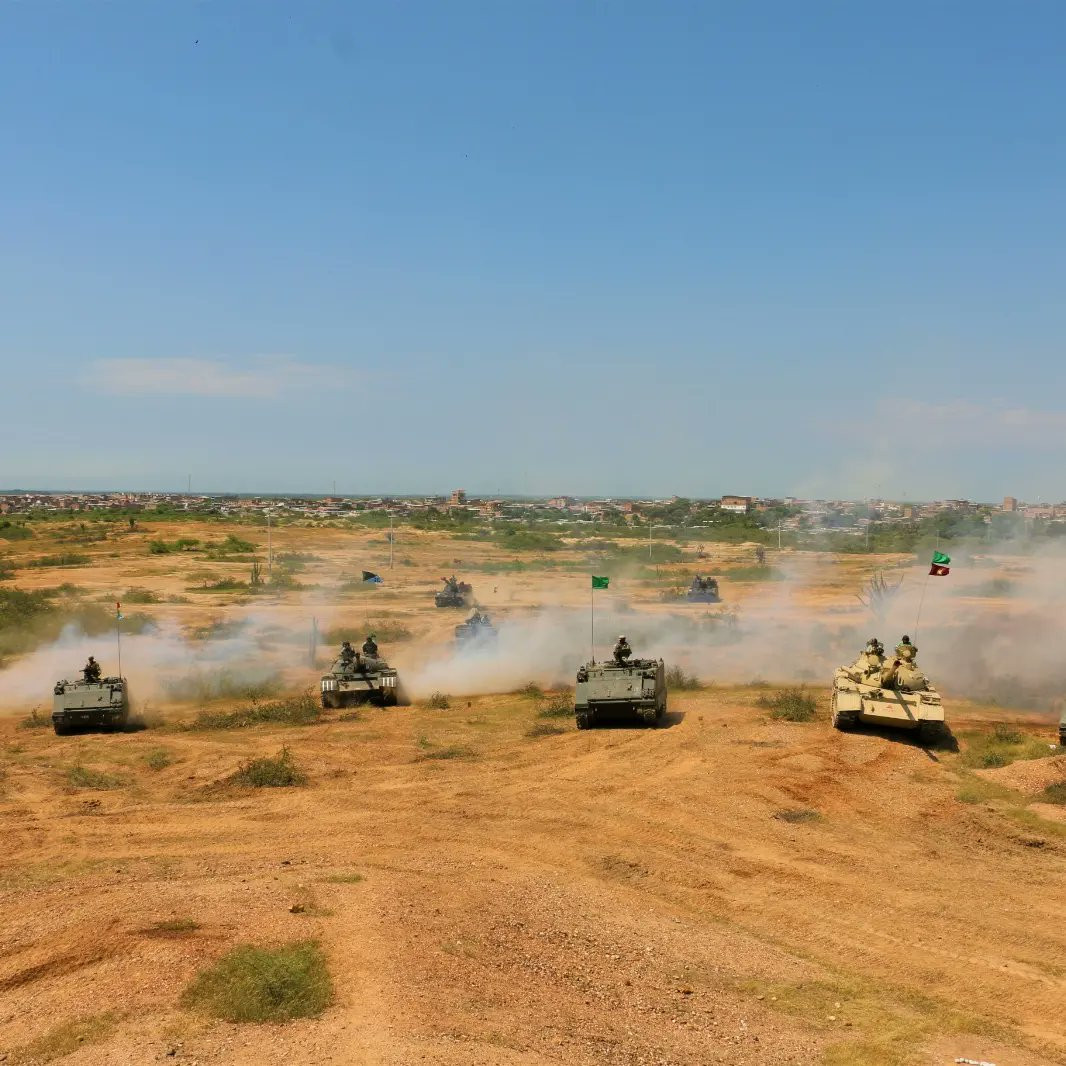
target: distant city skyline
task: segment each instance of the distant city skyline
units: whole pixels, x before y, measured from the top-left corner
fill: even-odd
[[[368,493],[429,494],[458,483],[478,494],[707,498],[738,490],[771,497],[931,499],[1066,499],[1066,223],[1061,178],[1066,160],[1066,6],[967,2],[699,4],[432,4],[356,7],[331,0],[276,8],[253,3],[153,5],[120,0],[104,5],[7,4],[0,12],[0,109],[9,146],[0,216],[0,357],[6,401],[0,421],[0,483],[180,490],[187,478],[211,491]]]

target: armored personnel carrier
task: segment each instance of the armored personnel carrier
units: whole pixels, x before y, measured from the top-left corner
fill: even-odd
[[[102,678],[71,681],[63,680],[57,682],[54,687],[52,718],[54,730],[57,735],[67,735],[79,728],[92,728],[110,730],[121,729],[127,724],[129,717],[129,702],[127,682],[123,677],[100,677]]]
[[[577,672],[575,692],[575,714],[577,729],[588,729],[609,719],[636,718],[648,726],[654,726],[665,712],[667,704],[667,690],[663,660],[630,659],[624,662],[614,660],[598,663],[593,661],[581,667]]]
[[[320,679],[322,708],[339,708],[367,703],[372,703],[381,706],[393,706],[401,702],[401,689],[397,671],[389,666],[385,660],[379,657],[356,653],[352,658],[338,657],[333,663],[329,672]]]
[[[473,590],[470,584],[458,580],[453,576],[444,580],[444,588],[435,594],[435,606],[445,608],[463,608],[471,606],[473,602]]]
[[[718,583],[715,578],[696,575],[693,580],[686,594],[686,599],[690,602],[713,603],[721,602]]]
[[[940,695],[916,665],[916,650],[905,637],[893,659],[886,661],[881,646],[872,640],[854,664],[838,669],[834,677],[832,701],[832,725],[839,730],[846,730],[863,723],[884,727],[916,731],[924,738],[932,738],[944,731],[945,717]]]
[[[476,608],[474,612],[467,621],[455,627],[455,643],[461,647],[479,647],[494,644],[498,636],[498,630],[492,625],[490,617]]]

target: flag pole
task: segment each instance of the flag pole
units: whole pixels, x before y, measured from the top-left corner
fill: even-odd
[[[121,617],[121,603],[116,601],[116,637],[117,647],[118,669],[118,676],[122,678],[121,653],[121,631],[120,627]]]
[[[591,661],[595,664],[595,648],[594,625],[594,603],[595,583],[594,579],[589,581],[591,586],[590,593],[590,631],[591,653]]]

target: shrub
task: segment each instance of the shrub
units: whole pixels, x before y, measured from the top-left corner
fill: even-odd
[[[294,726],[310,725],[320,721],[322,708],[312,689],[303,693],[261,704],[253,697],[248,706],[228,711],[213,711],[201,710],[185,728],[189,730],[226,730],[246,728],[264,724],[278,724]]]
[[[113,775],[84,766],[79,763],[70,768],[67,774],[68,781],[73,787],[97,790],[108,790],[120,787],[124,784],[123,780]]]
[[[540,699],[544,697],[544,692],[542,687],[535,681],[529,681],[516,692],[526,697],[536,699]]]
[[[572,695],[568,693],[559,693],[551,696],[547,703],[538,710],[537,717],[543,719],[569,718],[574,715],[574,704]]]
[[[160,602],[160,596],[148,589],[140,587],[131,587],[124,592],[121,598],[122,602],[130,604],[155,604]]]
[[[145,761],[149,769],[156,771],[164,769],[172,764],[174,760],[172,755],[166,748],[156,748],[148,752],[145,757]]]
[[[183,1005],[229,1022],[280,1022],[318,1016],[332,1002],[333,994],[325,957],[315,941],[304,941],[269,949],[246,945],[236,947],[211,967],[201,972],[188,987],[183,996]]]
[[[12,578],[16,572],[16,568],[9,558],[5,557],[0,557],[0,580],[6,580]]]
[[[558,735],[565,733],[567,730],[560,726],[546,722],[539,722],[534,724],[525,732],[525,736],[529,738],[537,738],[545,736]]]
[[[156,923],[151,927],[150,932],[168,935],[180,935],[193,932],[200,928],[200,924],[194,920],[186,918],[180,918],[161,921]]]
[[[92,563],[90,555],[68,552],[39,557],[22,564],[28,568],[52,568],[82,566]]]
[[[965,766],[982,769],[1000,768],[1018,760],[1024,760],[1045,757],[1050,748],[1041,738],[1029,736],[1003,723],[997,723],[991,733],[973,733],[966,735],[967,745],[960,762]]]
[[[677,665],[669,667],[666,671],[665,676],[668,687],[675,690],[697,690],[702,687],[699,679],[694,675],[687,674],[682,667]]]
[[[307,784],[307,777],[296,765],[290,749],[284,747],[278,755],[273,757],[262,757],[245,762],[231,779],[234,784],[255,788],[292,787]]]
[[[19,541],[32,538],[33,534],[31,530],[24,525],[13,524],[8,520],[0,521],[0,539],[11,541]]]
[[[817,821],[821,819],[821,815],[815,810],[803,808],[797,809],[788,809],[777,811],[773,816],[775,819],[793,824],[802,824]]]
[[[437,748],[430,748],[422,753],[420,758],[426,760],[448,760],[460,758],[474,758],[476,754],[472,748],[462,745],[452,745],[447,747]]]
[[[1008,744],[1018,744],[1023,742],[1024,738],[1020,732],[1004,723],[997,723],[994,727],[992,735],[997,742]]]
[[[17,724],[16,728],[25,730],[51,728],[53,723],[52,722],[50,713],[40,713],[38,708],[34,708],[29,715],[21,719]]]
[[[770,711],[771,718],[795,722],[808,722],[814,719],[816,712],[816,701],[802,688],[787,688],[770,695],[760,696],[757,701],[757,705]]]
[[[450,706],[450,696],[446,694],[436,691],[429,696],[425,703],[426,707],[430,709],[448,709]]]
[[[1050,784],[1039,794],[1038,799],[1043,802],[1061,805],[1066,805],[1066,781]]]

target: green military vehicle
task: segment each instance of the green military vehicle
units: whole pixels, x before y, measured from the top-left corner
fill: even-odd
[[[473,590],[471,584],[458,580],[454,575],[449,578],[442,578],[445,587],[436,593],[434,599],[436,606],[442,608],[464,608],[473,605]]]
[[[494,646],[498,637],[498,632],[488,615],[477,608],[466,621],[456,626],[454,630],[456,646],[460,648],[475,648],[479,649]]]
[[[940,694],[915,664],[917,649],[904,637],[893,659],[886,661],[883,646],[874,638],[851,666],[838,668],[834,677],[832,701],[832,725],[839,730],[848,730],[861,723],[916,732],[924,739],[934,738],[945,730],[945,716]]]
[[[368,703],[384,706],[394,706],[401,702],[401,690],[398,672],[381,657],[357,653],[350,657],[342,656],[335,660],[329,672],[320,679],[321,707],[334,709]]]
[[[575,714],[577,729],[587,729],[611,719],[637,719],[645,725],[653,727],[665,713],[667,705],[667,690],[663,660],[645,659],[629,659],[625,661],[613,660],[598,663],[594,660],[581,667],[577,672],[575,694]]]
[[[80,728],[115,730],[124,728],[129,720],[129,699],[127,681],[121,677],[102,677],[74,681],[60,680],[54,686],[52,718],[55,735],[67,735]]]

